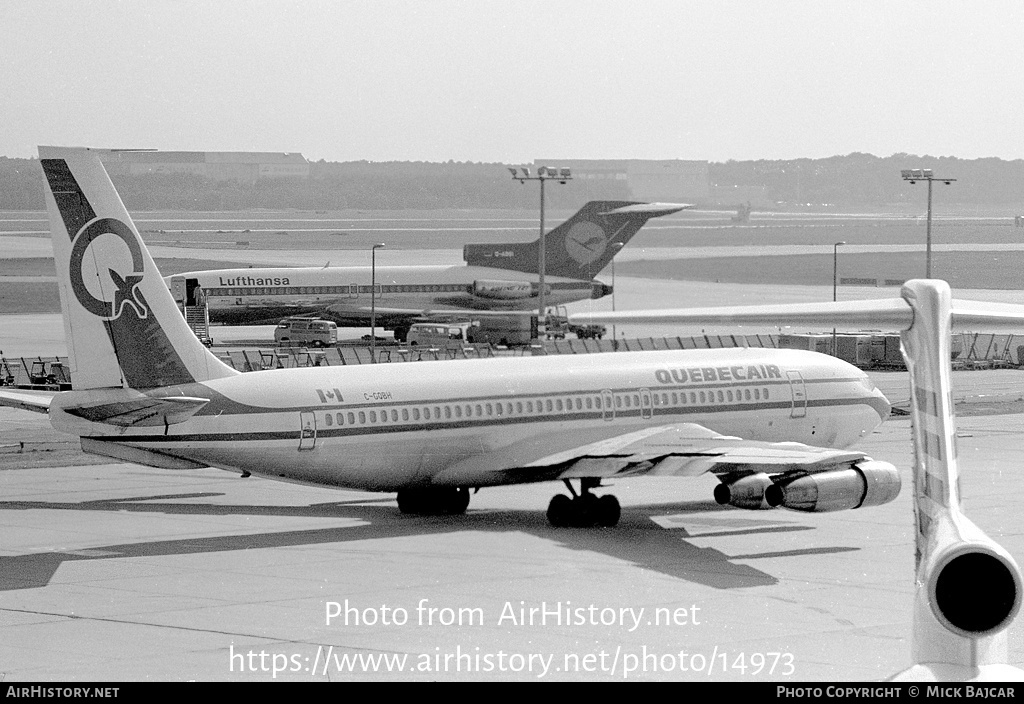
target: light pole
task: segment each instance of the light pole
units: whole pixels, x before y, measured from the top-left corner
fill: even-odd
[[[564,185],[567,181],[572,179],[570,168],[563,167],[557,168],[542,166],[538,168],[536,176],[531,176],[530,169],[525,167],[518,169],[509,166],[513,179],[523,184],[528,180],[535,180],[540,182],[540,231],[538,261],[539,284],[538,297],[538,338],[542,339],[546,331],[545,257],[546,253],[546,245],[544,221],[545,209],[545,192],[544,188],[546,180],[555,180]]]
[[[371,339],[371,362],[376,364],[375,347],[375,325],[376,321],[375,310],[376,291],[375,270],[375,254],[377,249],[385,247],[384,243],[373,244],[371,251]]]
[[[617,242],[612,245],[614,251],[611,262],[612,288],[612,311],[616,312],[616,292],[615,269],[615,257],[625,244],[624,242]],[[617,328],[614,322],[613,324],[613,333],[614,349],[617,349]]]
[[[846,244],[845,240],[834,243],[834,250],[833,283],[833,302],[837,302],[837,289],[838,255],[838,247]],[[836,329],[834,326],[832,336],[832,352],[833,356],[837,356],[837,348]]]
[[[955,179],[934,177],[932,169],[914,169],[910,170],[901,170],[901,175],[904,181],[909,181],[912,186],[919,180],[927,181],[928,185],[927,208],[926,241],[926,278],[931,280],[932,276],[931,260],[932,258],[931,235],[932,211],[932,185],[933,181],[941,181],[948,185],[957,180]]]

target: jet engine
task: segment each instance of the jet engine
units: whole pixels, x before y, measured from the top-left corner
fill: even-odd
[[[765,492],[773,484],[769,475],[762,473],[754,473],[730,482],[724,482],[716,486],[714,490],[714,497],[717,503],[723,505],[727,504],[739,508],[755,510],[774,508],[765,501]]]
[[[510,300],[528,298],[536,295],[535,286],[531,282],[523,281],[477,280],[473,284],[473,295],[482,298],[504,300]]]
[[[881,505],[898,497],[901,486],[898,470],[890,463],[872,460],[862,460],[844,468],[810,474],[802,472],[780,478],[765,490],[765,502],[772,507],[782,506],[789,509],[808,512],[826,512]]]

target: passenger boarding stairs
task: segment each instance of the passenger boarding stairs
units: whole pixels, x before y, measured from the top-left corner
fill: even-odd
[[[188,325],[203,344],[209,347],[213,343],[209,333],[209,315],[207,305],[203,305],[183,306],[184,310],[184,316]]]

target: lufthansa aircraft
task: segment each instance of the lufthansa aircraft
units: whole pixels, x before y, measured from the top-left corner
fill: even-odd
[[[221,269],[189,272],[165,278],[168,285],[189,305],[196,305],[196,287],[204,294],[211,322],[247,324],[277,320],[288,315],[316,313],[345,326],[369,326],[372,300],[380,326],[398,331],[401,339],[412,321],[427,316],[536,311],[539,292],[538,269],[539,240],[527,243],[469,244],[464,247],[465,266],[375,266],[325,267]],[[609,295],[612,288],[594,278],[649,219],[692,207],[684,204],[592,201],[545,236],[545,299],[552,306]]]
[[[7,404],[49,412],[53,427],[80,436],[84,451],[146,465],[173,468],[215,467],[277,479],[397,493],[401,511],[421,513],[463,513],[472,488],[561,479],[571,492],[553,497],[547,513],[553,525],[616,525],[620,506],[612,494],[593,494],[607,480],[643,475],[697,476],[710,471],[721,481],[714,494],[719,502],[753,510],[779,506],[802,511],[828,511],[872,506],[893,500],[901,488],[897,468],[848,448],[886,419],[891,406],[862,371],[833,357],[797,350],[727,349],[467,360],[431,366],[421,363],[287,369],[242,374],[222,363],[191,333],[98,158],[87,148],[40,147],[74,389],[43,400],[16,391],[0,394]]]

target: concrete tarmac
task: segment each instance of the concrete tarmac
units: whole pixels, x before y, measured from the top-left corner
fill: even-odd
[[[488,489],[474,496],[467,515],[443,519],[400,515],[392,496],[304,487],[213,470],[168,471],[121,464],[0,470],[0,674],[5,681],[166,680],[575,680],[847,681],[883,679],[908,665],[914,564],[908,419],[891,419],[860,448],[903,469],[904,492],[886,506],[813,516],[789,511],[753,512],[720,507],[710,498],[715,479],[635,479],[614,484],[624,510],[615,529],[554,529],[545,520],[546,501],[561,487],[550,484]],[[1022,416],[962,417],[958,427],[964,501],[968,516],[1021,560],[1024,544],[1015,498],[1024,491],[1024,475],[1019,470]],[[1011,663],[1024,666],[1020,624],[1010,629]]]

